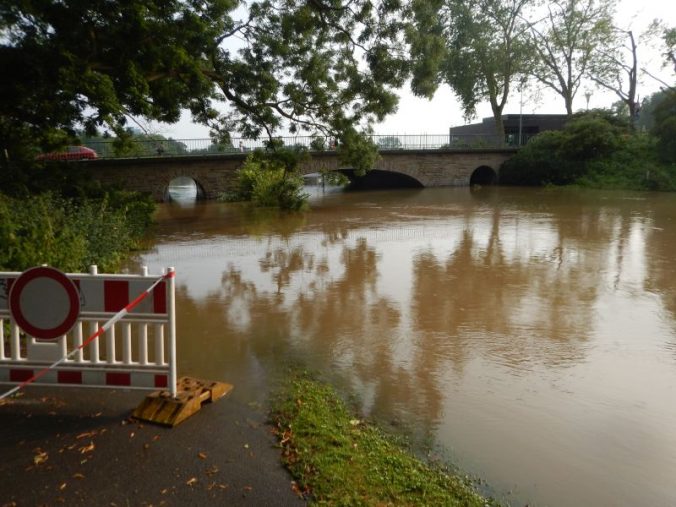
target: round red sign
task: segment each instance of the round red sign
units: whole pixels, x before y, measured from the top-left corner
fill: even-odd
[[[35,267],[23,272],[12,284],[9,294],[9,307],[10,313],[20,328],[33,337],[46,340],[55,339],[67,333],[77,321],[80,310],[80,300],[78,290],[73,281],[60,271],[50,267]]]

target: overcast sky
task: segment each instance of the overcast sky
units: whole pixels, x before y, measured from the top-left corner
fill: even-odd
[[[406,89],[400,90],[400,99],[398,111],[373,128],[376,134],[446,134],[449,127],[465,124],[458,102],[448,85],[441,85],[432,100],[423,99],[415,97]],[[676,25],[676,2],[672,0],[623,0],[619,2],[615,19],[618,26],[633,30],[635,34],[640,34],[657,17],[670,26]],[[535,98],[532,93],[523,93],[523,113],[565,113],[564,101],[561,97],[543,89]],[[171,125],[155,124],[151,128],[157,132],[176,139],[207,138],[209,129],[191,122],[189,113],[185,113],[179,123]],[[589,84],[581,87],[574,101],[574,110],[586,108],[585,91],[591,91],[589,107],[608,107],[618,99],[613,93],[600,90]],[[639,54],[639,66],[645,67],[666,81],[673,80],[668,71],[661,68],[662,60],[656,51],[641,45],[638,50]],[[660,89],[660,84],[647,76],[641,76],[638,94],[642,98]],[[517,90],[510,97],[503,114],[519,114],[521,98]],[[489,103],[481,103],[477,109],[477,118],[492,116]]]

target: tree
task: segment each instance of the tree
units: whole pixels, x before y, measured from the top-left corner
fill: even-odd
[[[657,33],[660,34],[662,41],[662,55],[664,60],[661,68],[670,68],[673,64],[673,72],[676,73],[676,28],[666,28],[661,20],[655,19],[648,29],[651,36]],[[663,79],[655,75],[655,74],[644,67],[640,69],[642,72],[658,82],[667,89],[672,90],[676,90],[674,85],[667,82]]]
[[[0,7],[0,31],[2,38],[0,61],[3,68],[10,69],[0,85],[3,134],[15,127],[22,130],[39,146],[48,148],[61,142],[82,126],[92,135],[97,127],[107,126],[122,134],[128,117],[138,116],[169,122],[179,119],[181,108],[189,106],[195,96],[209,96],[213,85],[202,73],[201,55],[209,51],[218,35],[227,29],[228,4],[212,3],[204,7],[185,2],[119,2],[71,0],[64,2],[1,2]],[[15,146],[4,146],[11,152]]]
[[[638,77],[638,70],[637,43],[632,30],[625,31],[618,29],[618,41],[626,40],[615,47],[600,48],[600,57],[591,61],[588,74],[589,78],[599,86],[615,93],[627,109],[630,125],[633,131],[638,116],[639,106],[637,93]]]
[[[666,50],[664,54],[665,62],[673,65],[674,72],[676,73],[676,28],[665,28],[663,35],[663,40],[666,47]]]
[[[17,132],[43,149],[62,142],[80,126],[91,132],[102,127],[121,133],[131,116],[170,122],[178,120],[181,108],[189,108],[197,121],[210,125],[223,141],[235,130],[248,137],[269,136],[284,128],[329,134],[345,143],[357,138],[357,133],[394,110],[397,98],[392,89],[403,84],[405,66],[400,49],[400,4],[395,0],[257,0],[246,5],[236,0],[163,0],[112,2],[105,0],[66,0],[59,2],[2,1],[0,5],[0,65],[9,71],[1,82],[0,129],[5,150],[16,153]],[[362,142],[359,148],[375,151],[375,147]],[[351,151],[352,163],[360,169],[359,161]],[[218,112],[218,103],[224,103],[225,113]],[[244,10],[242,20],[235,17]]]
[[[475,2],[465,2],[461,0],[443,0],[439,2],[418,2],[413,4],[413,12],[417,30],[409,32],[413,64],[413,90],[416,94],[431,97],[440,82],[448,83],[459,97],[466,117],[474,116],[477,103],[484,99],[489,101],[495,121],[496,137],[500,142],[504,142],[504,126],[502,120],[502,113],[508,98],[512,81],[517,77],[526,73],[531,63],[531,53],[526,39],[527,25],[523,20],[524,11],[531,4],[531,0],[479,0]]]
[[[395,136],[386,136],[378,139],[377,144],[378,148],[382,150],[400,149],[403,146],[399,138]]]
[[[669,90],[661,90],[646,97],[641,101],[640,114],[637,122],[636,127],[642,130],[647,131],[652,130],[655,124],[654,112],[657,107],[663,100],[667,98],[669,94]]]
[[[664,92],[660,100],[655,104],[654,111],[654,125],[651,132],[658,138],[658,142],[657,146],[659,155],[662,160],[668,163],[676,164],[676,90],[670,89]]]
[[[613,0],[555,0],[547,5],[548,14],[539,21],[530,23],[532,47],[539,57],[532,73],[533,77],[545,86],[552,89],[563,98],[568,116],[573,114],[573,101],[583,80],[593,66],[601,57],[600,48],[615,47],[613,40],[615,33],[612,26]]]

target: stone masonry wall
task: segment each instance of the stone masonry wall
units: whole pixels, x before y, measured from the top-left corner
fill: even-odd
[[[126,159],[90,161],[86,163],[95,179],[107,184],[115,184],[129,190],[148,192],[158,201],[165,201],[167,189],[171,180],[177,177],[184,176],[192,178],[203,192],[206,199],[216,199],[221,193],[231,190],[235,183],[236,171],[245,160],[246,154],[170,157],[151,159]],[[425,187],[446,186],[468,186],[473,172],[482,165],[492,168],[497,174],[502,163],[514,154],[516,150],[454,151],[428,150],[412,151],[392,150],[383,152],[374,169],[405,174],[421,182]],[[302,164],[301,173],[307,174],[324,170],[336,170],[340,168],[335,152],[313,153],[312,159]]]

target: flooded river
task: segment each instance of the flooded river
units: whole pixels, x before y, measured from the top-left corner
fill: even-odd
[[[496,498],[514,505],[549,506],[676,505],[676,196],[672,194],[639,194],[503,188],[474,190],[445,188],[318,195],[313,199],[311,212],[297,216],[213,202],[186,206],[167,204],[159,208],[156,243],[138,259],[155,273],[165,266],[176,266],[179,373],[235,383],[234,397],[249,402],[264,401],[279,368],[297,359],[349,392],[358,393],[364,413],[396,425],[440,449],[442,455],[465,471],[486,480]]]

